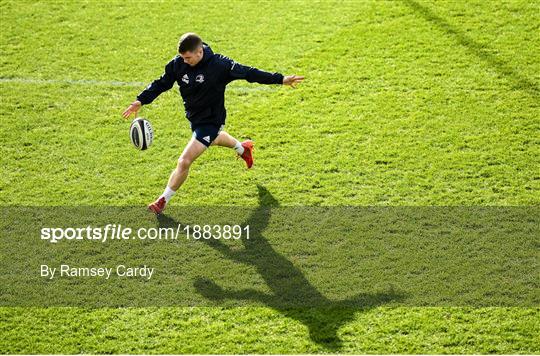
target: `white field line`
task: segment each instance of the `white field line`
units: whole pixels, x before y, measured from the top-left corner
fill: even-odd
[[[61,79],[45,79],[23,78],[0,78],[0,83],[6,83],[29,84],[66,84],[73,85],[96,86],[120,86],[139,87],[147,85],[147,83],[139,82],[108,81],[90,80],[83,80]]]
[[[104,81],[89,79],[80,80],[66,79],[48,79],[26,78],[0,78],[0,83],[34,84],[45,85],[57,85],[55,84],[70,85],[95,86],[114,86],[137,87],[142,89],[150,83],[140,82],[109,81]],[[233,91],[244,92],[263,91],[272,89],[268,86],[243,86],[233,85],[227,88]]]

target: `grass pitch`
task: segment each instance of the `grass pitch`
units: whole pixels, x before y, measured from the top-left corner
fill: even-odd
[[[419,2],[409,0],[390,2],[270,2],[110,3],[0,2],[0,110],[3,141],[1,150],[0,205],[144,205],[158,195],[190,134],[176,86],[140,112],[153,123],[157,138],[148,152],[137,152],[129,145],[128,124],[119,115],[145,85],[161,74],[164,64],[174,56],[178,37],[186,31],[197,31],[215,50],[245,64],[283,73],[307,76],[299,90],[234,82],[227,95],[227,130],[239,138],[251,137],[257,144],[255,167],[248,172],[229,150],[213,148],[197,161],[186,184],[175,197],[172,205],[258,205],[257,185],[263,185],[281,205],[482,205],[539,205],[540,53],[540,3],[527,1],[489,2]],[[0,308],[0,351],[12,353],[254,353],[367,352],[390,353],[538,353],[539,308],[389,308],[384,306],[365,310],[337,310],[334,322],[326,318],[320,330],[336,328],[338,339],[313,338],[304,322],[270,308],[130,308],[124,309]],[[318,320],[318,310],[303,310],[306,319]]]

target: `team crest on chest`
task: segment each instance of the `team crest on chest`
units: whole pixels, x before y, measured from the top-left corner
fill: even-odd
[[[182,81],[187,84],[189,84],[189,78],[187,74],[184,74],[183,78],[182,76]]]
[[[202,83],[204,82],[204,76],[203,74],[198,74],[200,75],[197,75],[195,80],[197,81],[195,82]]]

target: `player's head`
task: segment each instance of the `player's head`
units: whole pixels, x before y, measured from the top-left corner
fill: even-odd
[[[197,34],[193,33],[186,33],[181,36],[178,46],[178,51],[184,62],[191,66],[194,66],[199,63],[203,56],[203,42],[201,38]]]

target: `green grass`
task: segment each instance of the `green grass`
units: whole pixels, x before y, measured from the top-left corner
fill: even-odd
[[[134,309],[49,309],[32,308],[10,310],[0,309],[0,316],[10,327],[3,330],[3,350],[51,353],[171,353],[279,353],[303,352],[307,353],[330,352],[336,349],[311,342],[307,328],[302,322],[285,317],[279,312],[266,308],[156,308]],[[529,309],[484,308],[480,309],[458,308],[379,308],[366,311],[358,311],[352,315],[353,319],[338,331],[342,341],[338,352],[347,353],[539,353],[532,341],[538,341],[538,311]],[[9,348],[5,347],[6,339],[10,341]]]
[[[305,75],[307,79],[297,90],[236,82],[227,95],[228,131],[239,138],[250,137],[256,141],[256,166],[248,172],[229,150],[212,148],[194,165],[189,179],[171,204],[180,206],[215,205],[258,206],[257,184],[266,188],[281,205],[436,206],[538,205],[540,201],[540,139],[540,42],[536,39],[540,26],[540,3],[527,1],[487,2],[416,2],[409,0],[387,2],[234,2],[144,3],[0,2],[0,126],[3,137],[0,154],[0,206],[145,205],[159,194],[190,134],[176,87],[142,110],[142,115],[150,119],[157,134],[153,145],[147,152],[137,152],[129,145],[128,124],[119,115],[145,85],[114,86],[107,82],[148,82],[160,75],[166,62],[174,55],[179,34],[196,30],[219,53],[262,69]],[[337,312],[334,328],[340,341],[328,339],[312,337],[304,321],[269,307],[231,308],[134,308],[130,309],[0,308],[0,351],[12,353],[306,353],[313,352],[372,353],[539,353],[540,308],[381,308]],[[317,323],[317,310],[305,311],[304,318]]]

